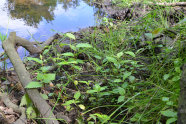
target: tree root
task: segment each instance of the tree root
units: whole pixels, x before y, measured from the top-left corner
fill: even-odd
[[[17,36],[15,32],[11,32],[8,38],[3,43],[3,47],[10,60],[11,61],[16,72],[23,87],[25,87],[33,80],[31,80],[29,72],[26,69],[15,48],[17,46],[21,46],[28,50],[31,53],[41,53],[44,49],[45,45],[49,45],[54,39],[54,37],[51,38],[41,45],[35,46],[33,46],[37,44],[34,44],[24,39]],[[56,118],[52,112],[51,108],[48,104],[40,95],[39,91],[36,89],[25,89],[29,96],[35,106],[39,111],[44,118],[48,118],[50,120],[45,120],[45,123],[48,124],[59,124],[59,123],[56,119]]]

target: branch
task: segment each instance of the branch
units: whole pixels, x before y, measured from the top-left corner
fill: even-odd
[[[31,52],[31,51],[34,53],[33,49],[34,50],[37,52],[35,53],[40,52],[42,51],[44,47],[36,47],[36,49],[34,47],[34,46],[29,43],[28,42],[28,41],[21,38],[17,37],[15,32],[11,32],[8,38],[3,43],[3,47],[10,60],[11,61],[16,72],[23,87],[25,87],[33,80],[31,80],[29,72],[26,69],[24,65],[15,48],[16,44],[21,45]],[[48,124],[59,124],[59,123],[56,119],[53,113],[52,112],[51,108],[48,104],[41,96],[38,90],[36,89],[25,89],[35,106],[39,111],[44,118],[51,118],[54,120],[46,120],[44,121]]]
[[[186,2],[182,2],[170,3],[154,3],[150,2],[151,5],[155,5],[164,6],[186,6]]]

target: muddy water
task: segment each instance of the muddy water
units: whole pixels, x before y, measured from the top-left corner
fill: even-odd
[[[16,31],[18,36],[28,39],[34,41],[32,40],[44,41],[57,32],[62,32],[64,33],[70,31],[76,31],[81,28],[84,28],[90,26],[96,25],[98,13],[98,9],[91,5],[90,0],[0,0],[0,32],[4,34],[8,33],[12,31]],[[21,51],[21,56],[25,56],[23,54],[23,50],[18,50]],[[2,52],[3,51],[1,47],[0,52]]]

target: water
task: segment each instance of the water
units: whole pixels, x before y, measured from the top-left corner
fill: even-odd
[[[93,7],[95,6],[90,6],[90,0],[1,0],[0,5],[0,32],[4,34],[8,34],[12,31],[16,31],[17,35],[26,39],[31,40],[44,41],[57,32],[63,32],[63,33],[71,31],[77,31],[81,28],[85,28],[91,26],[96,25],[97,18],[98,16],[98,8]],[[23,54],[23,50],[19,50],[19,54],[21,51],[21,56],[25,56]],[[0,48],[0,52],[4,51],[2,50],[4,49]]]
[[[53,35],[55,33],[50,29],[60,32],[76,31],[81,28],[86,28],[84,27],[92,26],[96,24],[96,20],[97,18],[95,14],[95,8],[88,5],[88,3],[91,1],[87,0],[1,0],[0,5],[0,32],[5,34],[6,33],[8,28],[8,32],[15,31],[17,32],[17,35],[27,39],[29,39],[33,37],[38,40],[46,40],[48,37]]]

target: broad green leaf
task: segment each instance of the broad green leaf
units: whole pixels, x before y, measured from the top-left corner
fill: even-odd
[[[118,87],[119,94],[124,96],[126,92],[125,89],[124,89],[120,87]]]
[[[124,89],[128,87],[128,83],[126,82],[122,85],[122,89],[123,87]]]
[[[43,62],[43,61],[37,58],[27,57],[26,56],[27,60],[32,61],[34,61],[40,64],[44,63]]]
[[[100,60],[102,58],[100,56],[96,55],[94,56],[95,58]]]
[[[118,99],[117,103],[118,102],[119,103],[124,101],[125,97],[126,96],[119,96]]]
[[[79,99],[79,98],[81,95],[80,91],[77,91],[74,95],[75,100]]]
[[[115,78],[114,82],[118,83],[123,81],[120,79],[116,79]]]
[[[133,76],[129,76],[129,80],[130,82],[134,82],[135,81],[135,77]]]
[[[127,54],[133,57],[137,57],[136,56],[132,51],[128,51],[124,53]]]
[[[166,101],[164,102],[169,101],[169,97],[162,97],[162,101]]]
[[[161,114],[167,117],[177,117],[177,112],[173,112],[172,110],[164,110],[166,111],[161,111]]]
[[[172,124],[172,123],[177,121],[177,118],[169,118],[166,122],[166,124]]]
[[[39,80],[45,83],[49,83],[53,80],[55,80],[55,78],[56,74],[52,73],[46,74],[38,73],[37,76],[37,80]]]
[[[171,76],[169,74],[165,74],[163,77],[163,78],[165,81]]]
[[[180,80],[181,77],[179,76],[175,76],[172,78],[172,82],[173,80],[174,82]]]
[[[130,72],[126,71],[125,73],[124,71],[123,80],[124,80],[129,77],[132,73],[133,72]]]
[[[66,33],[65,35],[71,39],[75,40],[76,38],[74,37],[76,36],[71,33]]]
[[[117,60],[116,59],[112,57],[106,56],[107,61],[115,63],[117,63]]]
[[[75,46],[78,48],[92,48],[92,45],[91,45],[87,43],[80,43]]]
[[[123,52],[119,52],[117,55],[117,58],[121,58],[119,57],[123,56]]]
[[[83,110],[85,110],[85,106],[81,104],[79,105],[78,106]]]
[[[37,116],[37,115],[34,109],[32,108],[34,107],[28,107],[26,111],[27,115],[28,118],[31,119],[38,117]]]
[[[62,54],[64,56],[69,56],[74,57],[74,54],[71,52],[67,52]]]
[[[68,61],[64,61],[57,64],[60,66],[63,65],[76,64],[77,64],[77,61],[73,61],[67,62]]]
[[[173,102],[171,101],[169,101],[165,103],[168,105],[171,106],[173,105]]]
[[[39,88],[43,86],[40,82],[37,82],[33,81],[29,83],[25,88],[31,89],[32,88]]]
[[[28,105],[32,104],[32,101],[29,97],[27,93],[25,94],[24,95],[21,100],[20,106],[24,106],[25,105],[30,106]]]
[[[43,72],[47,72],[51,67],[52,66],[44,66],[40,68],[42,71]]]

